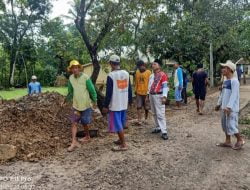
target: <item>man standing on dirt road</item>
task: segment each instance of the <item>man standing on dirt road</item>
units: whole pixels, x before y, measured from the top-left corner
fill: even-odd
[[[104,114],[108,113],[108,118],[109,132],[118,134],[119,140],[113,142],[118,145],[112,148],[113,151],[126,151],[128,148],[125,142],[124,131],[124,127],[126,124],[126,112],[128,108],[128,103],[131,104],[132,102],[132,91],[130,83],[129,74],[127,71],[120,69],[120,57],[116,55],[112,55],[109,60],[110,65],[112,70],[109,74],[107,78],[106,91],[106,95],[104,103],[104,107],[102,111]]]
[[[34,94],[41,93],[41,85],[38,81],[37,83],[37,78],[34,74],[31,79],[31,81],[28,86],[28,93],[29,95]]]
[[[65,101],[69,101],[73,100],[73,106],[72,113],[70,119],[72,123],[71,132],[72,130],[72,142],[69,148],[68,149],[69,152],[76,150],[75,149],[80,147],[80,143],[78,141],[76,136],[77,132],[77,124],[79,123],[83,125],[84,129],[85,137],[78,140],[82,143],[86,143],[90,141],[89,128],[89,124],[91,123],[92,113],[92,101],[94,105],[95,108],[97,100],[97,95],[93,84],[91,80],[87,75],[82,72],[81,73],[82,67],[82,65],[76,60],[72,60],[69,65],[68,70],[71,74],[69,78],[68,87],[68,95],[63,103],[64,105]]]
[[[208,84],[208,76],[206,72],[204,71],[202,63],[197,66],[197,71],[193,73],[192,77],[193,91],[195,95],[197,109],[196,111],[201,115],[203,114],[203,110],[205,102],[206,93],[206,89]]]
[[[184,68],[181,66],[180,66],[183,72],[183,88],[181,93],[182,101],[186,106],[187,104],[187,86],[188,84],[187,71],[184,71]]]
[[[183,87],[183,73],[182,68],[181,68],[179,63],[177,62],[176,61],[174,65],[175,71],[174,78],[175,94],[176,105],[179,110],[181,104],[182,98],[181,94]]]
[[[234,77],[233,73],[235,72],[236,68],[235,64],[230,61],[227,61],[226,64],[221,64],[222,68],[223,66],[222,72],[223,76],[225,76],[227,80],[224,81],[221,94],[218,101],[217,105],[215,109],[217,112],[220,108],[222,109],[221,118],[221,122],[223,131],[225,132],[226,138],[225,142],[217,144],[217,146],[224,147],[229,147],[235,149],[233,150],[237,150],[241,149],[245,142],[244,141],[239,132],[238,125],[239,103],[239,83],[238,79]],[[237,139],[237,143],[233,146],[232,147],[231,140],[231,136],[234,135]]]
[[[166,74],[162,71],[161,70],[162,63],[160,60],[156,59],[152,64],[153,74],[151,74],[149,81],[148,94],[149,94],[147,98],[149,98],[151,107],[151,110],[153,114],[154,120],[156,125],[152,132],[153,133],[162,133],[161,138],[167,141],[168,137],[166,123],[165,108],[165,104],[167,100],[168,90],[169,90],[167,85],[168,81],[168,78]]]
[[[137,109],[138,125],[142,125],[142,119],[141,121],[142,115],[141,111],[142,107],[143,107],[145,111],[145,123],[148,117],[149,103],[150,102],[146,101],[146,100],[148,89],[149,78],[151,74],[151,71],[146,69],[145,63],[141,60],[140,59],[137,63],[138,70],[136,71],[135,78],[135,89],[136,99]]]

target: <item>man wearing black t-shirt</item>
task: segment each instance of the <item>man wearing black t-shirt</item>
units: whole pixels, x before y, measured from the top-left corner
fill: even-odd
[[[202,64],[199,64],[197,67],[197,71],[193,73],[192,80],[193,87],[193,91],[195,95],[196,103],[197,107],[197,111],[201,116],[203,113],[204,103],[206,95],[206,88],[208,84],[208,76],[207,74],[202,67],[203,67]]]

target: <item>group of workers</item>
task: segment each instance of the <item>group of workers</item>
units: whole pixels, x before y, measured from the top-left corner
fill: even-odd
[[[136,96],[137,116],[138,118],[137,125],[144,125],[147,123],[148,115],[150,108],[154,121],[154,127],[152,131],[155,134],[160,133],[163,140],[168,140],[168,135],[166,119],[165,108],[169,90],[168,77],[166,73],[162,70],[162,64],[161,60],[157,59],[151,63],[151,69],[148,69],[145,63],[141,59],[137,63],[137,69],[135,73],[135,83],[134,92]],[[97,100],[97,94],[94,86],[89,76],[82,72],[82,66],[77,60],[72,60],[67,69],[71,73],[68,84],[68,94],[61,106],[68,102],[72,101],[72,112],[70,118],[72,125],[71,129],[72,135],[72,141],[67,150],[71,152],[80,147],[81,145],[90,141],[89,126],[91,123],[93,108],[96,108]],[[114,151],[124,151],[128,149],[125,139],[124,130],[126,123],[126,117],[128,106],[132,104],[132,87],[130,81],[129,73],[120,67],[121,62],[120,57],[116,55],[112,55],[109,59],[109,63],[111,70],[107,77],[106,90],[106,94],[103,106],[102,113],[107,115],[109,133],[118,133],[118,140],[114,142],[115,146],[111,149]],[[225,78],[223,82],[221,91],[216,110],[222,109],[221,120],[222,128],[226,136],[225,142],[217,144],[217,146],[224,147],[231,147],[236,150],[241,149],[245,142],[242,138],[239,132],[238,127],[239,99],[239,81],[233,76],[236,69],[235,64],[228,60],[225,64],[221,64],[222,68],[222,73]],[[201,116],[203,113],[204,103],[206,95],[206,90],[208,83],[208,77],[201,64],[199,64],[196,71],[192,74],[192,84],[197,106],[197,111]],[[182,67],[179,63],[175,62],[174,85],[175,92],[176,108],[180,110],[182,103],[187,103],[183,98],[183,94],[186,90],[186,77]],[[36,81],[36,77],[32,76],[32,81],[29,85],[29,93],[41,92],[41,85]],[[77,124],[80,123],[84,128],[85,137],[81,138],[76,138],[77,130]],[[235,145],[231,145],[231,136],[236,135],[237,141]],[[142,109],[144,109],[145,119],[142,119]]]

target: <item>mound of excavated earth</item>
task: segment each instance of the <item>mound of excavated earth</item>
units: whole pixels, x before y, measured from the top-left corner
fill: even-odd
[[[21,99],[5,101],[0,105],[0,144],[12,145],[16,147],[17,151],[15,159],[20,160],[36,161],[46,157],[55,155],[57,152],[69,146],[71,139],[70,124],[69,117],[71,113],[71,106],[69,105],[61,107],[61,102],[63,101],[64,97],[58,93],[52,92],[54,93],[43,93],[38,95],[26,96],[22,97]],[[103,136],[107,134],[107,119],[99,113],[94,112],[93,117],[93,121],[90,128],[99,130],[99,135]],[[135,116],[135,110],[130,110],[128,113],[128,117],[130,118]],[[78,130],[82,130],[80,126]]]

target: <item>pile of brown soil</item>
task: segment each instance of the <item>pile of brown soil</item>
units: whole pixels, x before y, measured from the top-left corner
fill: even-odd
[[[52,92],[54,93],[44,93],[37,95],[25,96],[18,100],[14,100],[4,101],[0,106],[0,144],[8,144],[16,146],[17,150],[16,159],[19,160],[36,161],[54,155],[61,150],[67,148],[71,141],[71,134],[69,117],[71,113],[71,105],[61,106],[64,97],[58,93]],[[107,135],[107,118],[98,113],[94,112],[93,117],[93,121],[90,128],[99,130],[99,136],[103,137]],[[128,110],[128,120],[136,116],[135,109]],[[83,129],[79,127],[79,131]]]

